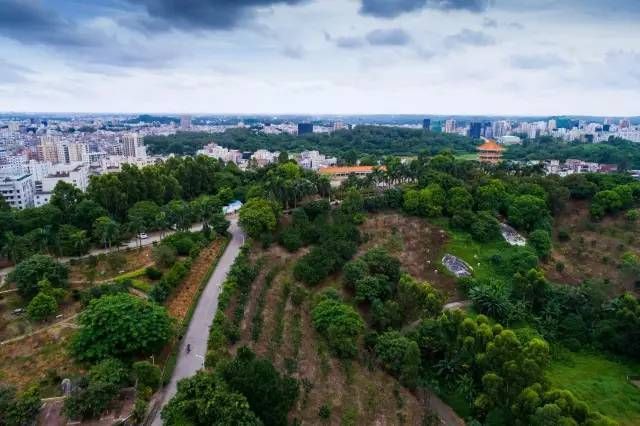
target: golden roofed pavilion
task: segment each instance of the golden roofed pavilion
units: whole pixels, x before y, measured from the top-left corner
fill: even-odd
[[[495,140],[487,139],[483,144],[477,147],[479,159],[480,162],[495,164],[499,163],[502,159],[502,154],[505,149],[503,146],[499,145]]]

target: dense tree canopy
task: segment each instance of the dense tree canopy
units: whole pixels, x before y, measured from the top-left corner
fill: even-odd
[[[91,301],[88,307],[79,318],[80,329],[74,337],[72,348],[74,354],[78,359],[91,361],[103,359],[108,357],[127,358],[138,355],[151,353],[158,350],[168,341],[172,333],[172,322],[164,308],[127,294],[119,294],[99,298]]]
[[[277,222],[277,208],[268,200],[260,198],[253,198],[246,203],[241,209],[239,215],[240,220],[239,223],[248,235],[254,238],[258,238],[263,234],[271,232],[275,230]]]
[[[433,154],[448,149],[462,153],[475,152],[477,141],[463,136],[394,127],[368,126],[358,126],[351,130],[343,130],[328,134],[316,134],[300,136],[284,134],[280,135],[268,135],[248,129],[232,129],[227,131],[217,139],[217,143],[228,148],[249,151],[264,149],[275,151],[300,152],[306,150],[318,150],[324,154],[337,156],[348,160],[354,151],[356,159],[358,154],[391,155],[413,155],[423,152]],[[169,136],[151,136],[144,139],[151,153],[160,154],[193,154],[211,141],[209,133],[179,133]]]
[[[328,341],[329,345],[339,357],[346,358],[354,357],[357,352],[357,344],[360,336],[364,329],[364,322],[356,310],[342,301],[339,296],[335,291],[328,291],[322,294],[318,302],[312,310],[312,317],[314,326]]]
[[[192,425],[197,426],[224,426],[228,425],[259,426],[263,424],[252,411],[246,398],[240,393],[231,391],[223,380],[217,377],[214,373],[204,372],[199,372],[194,376],[184,379],[178,383],[178,392],[162,410],[163,424],[170,426]]]
[[[67,287],[68,268],[50,257],[42,255],[35,255],[18,264],[15,269],[7,276],[9,281],[15,283],[18,291],[23,298],[30,299],[34,297],[39,291],[38,283],[46,278],[53,287]]]

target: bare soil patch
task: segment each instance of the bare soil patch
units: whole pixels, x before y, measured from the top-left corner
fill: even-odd
[[[602,221],[596,222],[592,221],[589,214],[587,202],[571,202],[567,207],[565,213],[556,218],[553,240],[554,248],[550,260],[545,263],[544,267],[547,277],[554,282],[576,285],[586,280],[607,280],[610,284],[610,295],[614,296],[626,292],[634,292],[639,295],[639,290],[635,281],[640,281],[640,277],[634,277],[624,271],[620,266],[622,255],[626,252],[630,251],[640,255],[640,222],[632,223],[625,220],[624,213],[606,217]],[[565,231],[571,237],[567,242],[559,239],[559,231]]]
[[[13,385],[20,389],[24,389],[30,385],[46,381],[47,376],[71,377],[81,373],[80,367],[74,363],[68,351],[71,336],[74,330],[73,324],[65,324],[61,326],[19,341],[0,346],[0,381]],[[48,393],[45,388],[45,396],[56,396],[59,392],[57,385],[52,385]]]
[[[116,251],[106,254],[102,254],[70,263],[70,269],[69,280],[72,286],[82,286],[83,283],[97,282],[112,279],[123,273],[133,271],[144,267],[148,265],[152,262],[151,254],[152,250],[152,246],[146,246],[137,249]]]
[[[369,216],[361,228],[365,238],[365,243],[361,245],[359,255],[376,246],[383,246],[399,259],[404,270],[417,279],[429,282],[445,294],[447,301],[460,300],[454,278],[438,270],[448,238],[446,231],[420,218],[410,217],[397,213],[380,213]]]

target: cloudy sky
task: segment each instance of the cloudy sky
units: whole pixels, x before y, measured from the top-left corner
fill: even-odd
[[[343,114],[371,113],[552,115],[557,114],[640,115],[640,0],[0,0],[0,111],[164,112],[219,113],[320,113]]]

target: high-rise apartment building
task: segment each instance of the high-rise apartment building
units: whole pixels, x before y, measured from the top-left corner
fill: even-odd
[[[122,152],[122,156],[130,158],[142,158],[146,157],[146,151],[141,137],[136,133],[130,133],[124,135],[120,137]]]
[[[36,146],[37,158],[39,161],[50,162],[53,164],[57,164],[59,161],[59,150],[58,146],[60,142],[60,137],[52,135],[45,135],[40,137],[40,144]]]
[[[80,143],[67,143],[63,142],[58,144],[58,163],[70,164],[76,162],[88,162],[88,148],[86,144]]]
[[[184,115],[180,117],[180,128],[184,130],[187,130],[191,128],[192,117],[189,115]]]
[[[424,130],[430,130],[431,128],[431,119],[427,118],[426,117],[423,121],[422,126]]]

